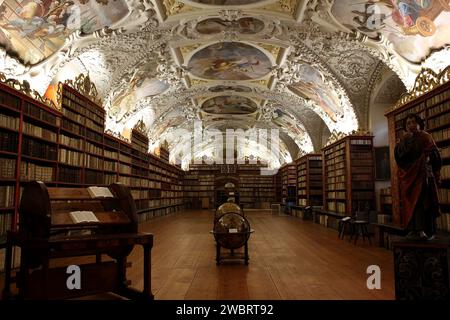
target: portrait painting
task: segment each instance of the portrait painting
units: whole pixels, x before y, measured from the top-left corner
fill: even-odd
[[[262,52],[256,48],[248,44],[233,42],[225,42],[211,45],[200,50],[193,55],[188,64],[188,70],[193,76],[205,79],[216,80],[252,80],[261,78],[268,74],[272,69],[272,64],[269,58]]]
[[[0,44],[15,54],[26,63],[33,64],[38,63],[61,48],[68,36],[78,29],[84,34],[89,34],[103,27],[111,25],[124,17],[129,11],[127,4],[124,0],[117,1],[93,0],[88,1],[74,0],[59,0],[55,1],[43,0],[26,0],[22,1],[12,0],[1,1],[0,10]]]
[[[373,38],[377,38],[381,35],[385,36],[393,45],[396,52],[409,61],[417,63],[426,58],[432,50],[450,44],[450,4],[448,0],[381,0],[377,1],[371,0],[362,1],[358,0],[340,0],[335,2],[332,8],[332,13],[337,20],[349,29],[361,32]]]
[[[201,110],[207,113],[214,114],[234,114],[238,115],[247,114],[251,114],[257,110],[257,106],[255,102],[245,97],[237,96],[218,96],[205,101],[202,105]]]
[[[302,80],[290,87],[293,92],[306,99],[310,99],[318,105],[329,116],[332,121],[337,122],[337,113],[339,113],[341,106],[339,98],[335,92],[330,89],[330,87],[325,84],[321,73],[312,67],[305,64],[300,66],[301,70]]]
[[[390,180],[391,176],[390,164],[389,147],[387,146],[385,147],[375,147],[375,168],[376,180],[385,181]]]
[[[249,17],[247,18],[242,18],[236,21],[231,21],[225,20],[218,18],[212,18],[204,20],[198,23],[196,27],[197,31],[202,34],[216,34],[224,31],[228,29],[236,30],[240,33],[245,34],[256,34],[264,29],[264,23],[260,20],[253,18]]]

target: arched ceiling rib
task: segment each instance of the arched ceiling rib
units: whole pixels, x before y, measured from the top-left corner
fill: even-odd
[[[29,81],[34,89],[44,93],[49,85],[74,77],[81,72],[89,72],[103,99],[108,118],[107,128],[119,132],[127,131],[139,120],[145,120],[153,146],[164,138],[174,150],[178,140],[169,134],[176,128],[187,128],[199,120],[204,128],[240,128],[280,129],[285,162],[304,152],[320,151],[325,137],[334,131],[347,132],[368,127],[368,111],[372,89],[382,70],[387,67],[394,71],[407,87],[411,85],[421,66],[440,67],[447,65],[450,28],[450,8],[445,0],[415,2],[417,15],[403,11],[390,1],[326,0],[143,0],[102,1],[96,0],[20,1],[8,0],[0,4],[0,43],[4,49],[0,53],[0,70],[8,76]],[[211,150],[207,142],[203,148]]]

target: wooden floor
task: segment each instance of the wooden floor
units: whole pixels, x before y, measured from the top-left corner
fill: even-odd
[[[288,216],[276,216],[269,213],[255,212],[246,213],[254,232],[251,236],[249,242],[250,261],[248,266],[241,262],[217,266],[215,262],[215,240],[209,232],[212,228],[213,213],[209,211],[189,211],[155,219],[141,226],[141,230],[154,233],[154,247],[152,253],[152,289],[156,299],[283,299],[395,299],[392,252],[361,241],[356,245],[345,240],[338,239],[337,232],[315,223]],[[366,283],[369,276],[366,272],[369,265],[378,265],[381,269],[381,290],[368,290]],[[130,273],[133,285],[140,289],[143,282],[139,280],[142,271],[138,268],[142,263],[138,260],[142,254],[135,249],[132,255],[133,267]]]
[[[154,246],[152,252],[152,290],[157,300],[203,299],[235,300],[318,299],[348,300],[395,299],[392,252],[361,241],[356,245],[345,240],[339,240],[336,231],[312,222],[285,215],[272,215],[268,212],[247,212],[246,216],[255,232],[251,236],[249,242],[250,261],[248,267],[241,261],[217,266],[215,259],[215,241],[210,231],[213,225],[213,211],[188,211],[154,219],[140,226],[139,230],[154,233]],[[133,267],[127,271],[133,287],[142,290],[142,248],[137,246],[129,257]],[[369,276],[366,272],[369,265],[378,265],[381,269],[381,290],[368,290],[366,283]],[[87,261],[75,261],[72,263],[84,263]]]

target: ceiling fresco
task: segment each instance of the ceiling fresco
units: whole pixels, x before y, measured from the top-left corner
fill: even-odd
[[[210,87],[208,90],[215,93],[218,92],[230,91],[241,92],[252,92],[252,88],[245,86],[240,85],[234,86],[217,85],[217,86]]]
[[[256,3],[264,1],[265,0],[189,0],[196,3],[197,3],[209,5],[222,6],[244,5]]]
[[[244,97],[238,96],[220,96],[209,99],[202,104],[201,110],[207,113],[214,114],[233,114],[237,115],[246,114],[250,114],[256,111],[257,107],[256,103],[249,99]]]
[[[260,20],[254,18],[248,17],[250,18],[242,18],[236,21],[229,21],[218,18],[206,19],[197,24],[196,29],[199,33],[204,34],[210,35],[219,33],[225,31],[229,29],[233,29],[242,34],[255,34],[262,31],[264,28],[264,23]]]
[[[27,81],[33,89],[56,100],[56,83],[73,78],[81,73],[88,74],[96,86],[107,115],[107,129],[122,135],[140,120],[145,123],[152,148],[167,140],[171,150],[182,152],[177,157],[185,159],[211,154],[211,145],[206,142],[192,156],[183,144],[193,140],[193,128],[197,122],[202,128],[231,129],[280,129],[281,157],[262,152],[254,156],[269,157],[268,162],[274,165],[295,159],[298,154],[320,150],[333,133],[347,134],[358,129],[367,130],[372,91],[382,69],[391,69],[393,79],[409,89],[423,65],[432,69],[448,66],[450,47],[450,4],[444,0],[173,0],[60,0],[56,1],[38,0],[0,0],[0,70],[6,77]],[[249,155],[259,148],[254,145],[245,152]],[[180,137],[178,129],[186,130]]]
[[[340,102],[338,96],[324,83],[323,76],[314,68],[305,64],[300,67],[301,72],[300,73],[302,80],[292,85],[290,89],[297,94],[307,99],[314,101],[322,110],[328,114],[332,121],[336,122],[340,108]]]
[[[23,1],[4,0],[0,7],[0,44],[16,54],[26,63],[35,64],[49,56],[62,47],[69,35],[78,30],[85,34],[91,33],[105,26],[109,26],[123,18],[129,11],[125,1],[110,1],[106,0],[98,1],[63,0],[55,1],[40,0],[34,1],[27,0]]]
[[[450,43],[450,3],[446,0],[382,0],[378,1],[344,0],[335,1],[331,12],[337,20],[350,29],[359,31],[371,37],[382,35],[390,41],[398,53],[407,60],[415,63],[419,62],[428,56],[432,50],[440,48]]]
[[[269,58],[260,50],[248,44],[236,42],[225,42],[223,43],[217,43],[206,47],[196,52],[192,57],[188,64],[188,70],[192,75],[203,79],[216,80],[251,80],[260,78],[265,76],[272,70],[272,64]]]

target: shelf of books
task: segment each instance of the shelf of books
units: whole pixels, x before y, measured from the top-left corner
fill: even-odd
[[[342,138],[329,145],[322,149],[323,157],[324,201],[324,210],[337,213],[340,215],[352,215],[357,211],[361,211],[366,209],[375,210],[376,205],[375,201],[374,180],[374,163],[373,140],[373,136],[353,134]]]
[[[147,152],[148,138],[134,130],[131,143],[104,133],[105,113],[102,107],[67,84],[62,85],[60,110],[35,99],[1,82],[0,87],[0,245],[4,244],[7,230],[15,230],[17,226],[21,187],[25,181],[40,180],[51,186],[62,187],[106,185],[119,181],[131,187],[142,222],[150,217],[169,213],[179,209],[183,206],[182,173],[181,169]]]
[[[254,174],[246,173],[239,173],[239,191],[240,203],[244,205],[244,209],[248,208],[259,209],[270,209],[270,204],[275,202],[276,198],[274,186],[274,176],[270,176],[260,175],[259,168],[255,168]]]
[[[295,204],[296,200],[297,174],[297,167],[295,163],[284,164],[280,169],[281,180],[282,186],[282,203],[286,204],[288,202]]]
[[[271,203],[275,201],[274,176],[261,175],[261,168],[267,165],[259,164],[208,165],[206,164],[191,164],[188,172],[185,173],[184,180],[184,189],[185,203],[187,208],[212,208],[220,199],[220,188],[227,177],[231,179],[236,186],[237,198],[240,204],[244,205],[244,209],[263,208],[269,209]]]
[[[409,113],[416,113],[420,115],[425,122],[425,130],[432,135],[436,143],[440,150],[442,161],[441,179],[442,183],[439,189],[439,198],[442,215],[437,220],[438,228],[446,232],[450,232],[450,83],[448,80],[450,76],[450,65],[438,75],[427,69],[423,70],[416,79],[415,85],[411,91],[402,97],[398,103],[385,114],[388,119],[388,124],[391,159],[390,158],[392,176],[391,180],[392,202],[392,214],[394,224],[400,225],[404,224],[403,218],[401,214],[401,200],[397,166],[396,167],[394,156],[395,145],[403,129],[403,124],[404,120]]]
[[[384,224],[388,224],[392,222],[392,199],[391,188],[389,187],[390,188],[380,189],[380,196],[379,194],[380,202],[380,214],[378,214],[378,223]]]
[[[211,165],[197,164],[199,165],[191,164],[188,172],[185,172],[183,183],[184,199],[185,207],[191,209],[210,209],[214,207],[215,191],[215,173],[220,171],[216,166]]]
[[[322,159],[322,154],[307,154],[296,160],[297,172],[297,206],[323,206],[323,182]]]

